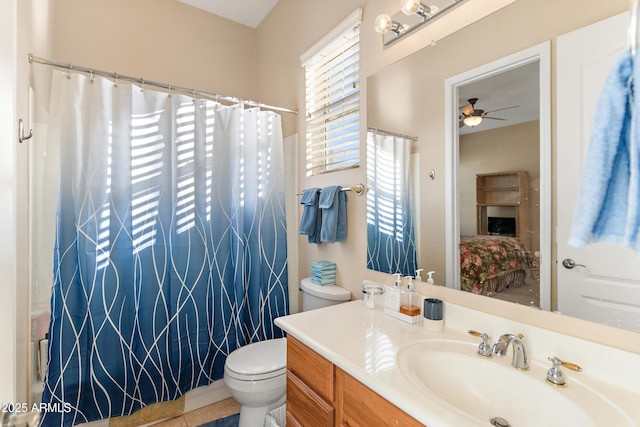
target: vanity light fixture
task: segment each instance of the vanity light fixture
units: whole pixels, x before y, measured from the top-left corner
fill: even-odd
[[[419,0],[400,0],[401,4],[401,10],[391,16],[384,13],[379,15],[374,22],[374,27],[376,31],[382,35],[383,46],[386,46],[406,36],[412,32],[421,28],[444,15],[460,4],[464,3],[468,0],[438,0],[437,5],[428,5]],[[434,38],[434,42],[438,39]]]
[[[463,123],[467,126],[471,127],[475,127],[479,125],[483,120],[483,117],[480,115],[474,115],[474,113],[471,114],[473,115],[468,116],[463,119]]]
[[[390,16],[386,14],[380,14],[374,22],[374,27],[375,31],[381,34],[385,34],[391,31],[397,37],[403,34],[406,30],[405,26],[397,22],[392,20]]]
[[[424,21],[437,13],[439,9],[437,6],[428,6],[424,4],[419,0],[403,0],[401,9],[404,14],[408,16],[414,15],[418,15]]]

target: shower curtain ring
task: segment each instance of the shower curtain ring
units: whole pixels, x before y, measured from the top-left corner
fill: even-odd
[[[93,83],[94,81],[94,73],[92,67],[90,70],[90,82]]]
[[[143,92],[144,90],[144,79],[142,78],[140,78],[141,86],[140,91]]]
[[[171,98],[172,97],[171,92],[171,88],[172,90],[171,86],[173,85],[169,84],[168,85],[168,98]]]
[[[114,73],[114,87],[117,88],[118,86],[118,73]]]
[[[193,102],[195,105],[196,101],[196,91],[194,87],[192,94]]]
[[[68,66],[68,70],[66,78],[69,79],[71,79],[71,77],[70,73],[73,67],[74,66],[70,63]]]

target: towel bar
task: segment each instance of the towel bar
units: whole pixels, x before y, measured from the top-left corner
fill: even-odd
[[[344,187],[340,190],[343,191],[353,191],[356,195],[360,196],[367,192],[367,188],[361,183],[359,183],[352,187]],[[299,192],[295,195],[300,196],[304,193],[300,192]]]

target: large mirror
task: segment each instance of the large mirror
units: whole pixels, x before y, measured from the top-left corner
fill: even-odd
[[[565,168],[559,161],[573,156],[579,163],[585,156],[585,148],[564,148],[560,133],[575,119],[562,119],[562,110],[582,114],[583,126],[564,131],[568,135],[588,134],[597,94],[593,87],[588,94],[584,86],[601,86],[608,67],[626,45],[626,17],[622,15],[612,25],[620,30],[596,29],[605,53],[582,61],[600,64],[601,69],[589,71],[589,84],[582,79],[562,77],[568,51],[578,52],[577,41],[586,36],[568,34],[618,15],[630,7],[627,1],[616,0],[605,4],[589,0],[586,4],[573,0],[559,3],[520,0],[466,28],[391,65],[367,79],[367,124],[371,128],[418,137],[411,150],[419,156],[419,194],[415,203],[417,268],[435,271],[435,284],[464,289],[460,268],[460,236],[496,235],[517,238],[524,246],[528,259],[520,260],[525,266],[514,280],[523,280],[515,295],[501,292],[495,283],[488,289],[474,289],[478,293],[629,329],[640,330],[636,303],[603,309],[611,300],[610,294],[584,295],[585,284],[577,285],[581,290],[574,293],[577,304],[567,304],[565,294],[574,277],[580,275],[595,283],[605,269],[620,271],[620,259],[628,263],[623,270],[637,271],[634,252],[607,256],[612,247],[601,247],[592,255],[566,251],[559,239],[566,239],[575,203],[570,207],[558,203],[558,198],[569,199],[556,182],[565,182],[556,170]],[[528,208],[494,206],[479,189],[510,187],[511,198],[525,192]],[[479,126],[461,125],[460,120],[480,110],[489,112]],[[538,25],[547,19],[549,10],[564,19],[553,20],[553,25]],[[562,94],[574,83],[582,99]],[[573,171],[572,191],[577,194],[581,173]],[[580,73],[582,65],[563,74]],[[604,266],[595,266],[595,259],[605,260]],[[618,280],[629,284],[633,277],[623,277]],[[563,263],[573,262],[576,268],[563,267]],[[546,105],[539,104],[546,97]]]

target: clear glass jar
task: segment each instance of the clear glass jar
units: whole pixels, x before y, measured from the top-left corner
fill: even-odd
[[[363,298],[363,303],[366,308],[373,309],[377,308],[382,307],[384,302],[383,300],[384,290],[383,286],[379,285],[368,284],[364,284],[362,288]]]

